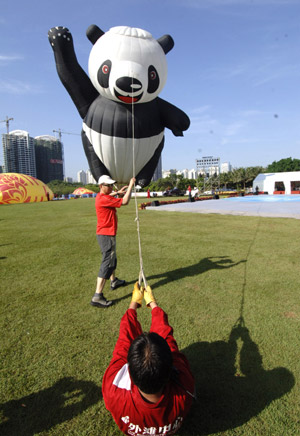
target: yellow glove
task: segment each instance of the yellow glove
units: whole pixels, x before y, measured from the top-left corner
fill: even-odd
[[[134,286],[134,288],[132,294],[132,298],[131,302],[134,302],[138,304],[138,306],[139,308],[142,304],[143,296],[144,292],[144,288],[142,286],[141,289],[138,282],[136,282]]]
[[[153,295],[151,287],[148,285],[144,291],[144,297],[147,307],[152,302],[156,302],[154,295]]]

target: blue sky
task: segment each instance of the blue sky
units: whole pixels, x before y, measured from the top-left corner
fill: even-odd
[[[26,130],[33,136],[48,134],[53,135],[53,129],[79,134],[81,130],[81,120],[69,96],[61,84],[56,72],[53,54],[47,38],[48,29],[54,26],[61,25],[68,27],[73,35],[75,48],[79,62],[86,72],[91,45],[84,33],[90,24],[96,24],[105,31],[114,26],[125,25],[142,28],[149,31],[156,39],[167,33],[173,37],[176,46],[168,54],[168,80],[160,96],[184,110],[191,118],[191,126],[182,138],[176,138],[167,130],[163,156],[163,169],[176,168],[195,168],[195,158],[210,155],[221,158],[221,162],[229,162],[235,167],[260,165],[265,166],[273,161],[288,157],[300,159],[300,0],[117,0],[103,1],[53,0],[49,2],[41,0],[17,0],[13,2],[2,2],[0,12],[0,121],[5,120],[6,116],[15,118],[10,125],[10,130]],[[63,134],[66,175],[75,178],[78,170],[89,168],[82,148],[80,136]],[[6,133],[5,123],[0,123],[0,133]]]

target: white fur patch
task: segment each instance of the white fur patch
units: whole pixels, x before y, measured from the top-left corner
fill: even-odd
[[[128,183],[133,176],[133,153],[134,155],[135,175],[137,175],[140,171],[152,157],[156,149],[162,140],[164,135],[164,131],[157,135],[146,138],[137,138],[133,140],[132,138],[125,138],[111,137],[107,135],[101,134],[91,129],[83,122],[83,129],[86,135],[93,146],[95,153],[107,168],[112,178],[119,183]]]

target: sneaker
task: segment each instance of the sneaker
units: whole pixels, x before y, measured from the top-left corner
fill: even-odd
[[[93,298],[90,303],[93,306],[101,308],[105,308],[110,307],[113,303],[113,301],[109,300],[108,300],[102,295],[99,297],[98,295],[100,294],[95,294]]]
[[[121,286],[125,286],[126,285],[126,281],[124,280],[120,280],[117,278],[116,277],[114,281],[111,281],[111,289],[114,290]]]

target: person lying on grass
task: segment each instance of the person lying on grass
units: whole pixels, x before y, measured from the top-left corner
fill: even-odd
[[[195,385],[187,358],[180,352],[173,336],[173,328],[169,325],[167,314],[158,306],[150,286],[143,288],[137,282],[134,287],[129,307],[121,319],[119,335],[113,354],[112,359],[104,375],[102,387],[103,397],[106,407],[111,413],[120,430],[127,435],[173,435],[178,431],[193,402]],[[143,333],[141,326],[137,318],[137,309],[142,306],[143,297],[146,304],[151,310],[151,327],[149,333]]]

